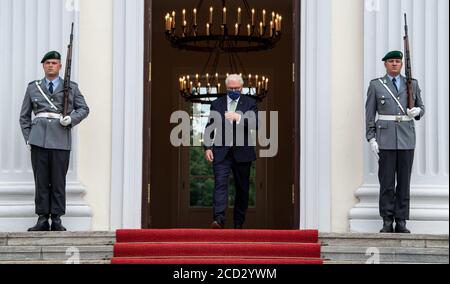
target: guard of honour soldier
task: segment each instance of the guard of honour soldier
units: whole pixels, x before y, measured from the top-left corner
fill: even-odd
[[[66,176],[68,172],[72,145],[71,131],[89,115],[89,108],[76,83],[70,82],[67,110],[67,116],[63,115],[65,106],[64,81],[59,75],[62,67],[60,53],[53,51],[46,54],[42,60],[45,77],[41,80],[31,82],[28,87],[24,99],[20,116],[20,124],[25,141],[30,151],[35,184],[35,212],[39,217],[36,225],[28,231],[67,231],[62,224],[61,218],[66,212]],[[34,112],[35,118],[31,119]],[[49,220],[51,218],[51,226]]]
[[[407,79],[400,74],[403,67],[403,53],[399,51],[390,51],[383,59],[387,74],[383,77],[371,81],[368,91],[366,106],[366,134],[372,150],[378,159],[379,165],[380,198],[379,203],[380,214],[383,219],[383,227],[380,233],[410,233],[406,226],[406,222],[410,216],[410,184],[416,143],[415,120],[419,120],[425,115],[425,107],[421,95],[421,90],[417,81],[412,80],[412,92],[414,108],[408,109]]]

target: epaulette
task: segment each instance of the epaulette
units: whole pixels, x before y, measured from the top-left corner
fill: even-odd
[[[33,81],[28,84],[29,86],[36,83],[37,81],[40,85],[41,80],[35,80]]]

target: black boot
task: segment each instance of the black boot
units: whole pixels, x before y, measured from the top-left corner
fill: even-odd
[[[407,229],[406,225],[406,221],[401,219],[396,219],[395,233],[407,234],[411,234],[410,230]]]
[[[380,233],[394,233],[394,229],[393,225],[394,221],[393,218],[389,217],[385,217],[384,219],[383,217],[383,227]]]
[[[62,224],[62,220],[61,222],[60,216],[53,216],[52,214],[51,220],[52,218],[51,231],[67,231],[65,227]]]
[[[48,222],[49,216],[50,215],[40,215],[38,219],[37,224],[33,227],[29,229],[28,228],[28,232],[34,232],[49,231],[50,227],[49,220]]]

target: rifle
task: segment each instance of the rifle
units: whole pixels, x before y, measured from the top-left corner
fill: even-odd
[[[73,39],[74,23],[72,23],[70,39],[70,42],[68,46],[68,49],[66,61],[65,75],[64,82],[64,114],[63,112],[64,117],[66,117],[68,113],[69,99],[70,92],[71,72],[72,59],[73,43]]]
[[[415,107],[415,103],[413,95],[413,84],[412,71],[411,56],[409,40],[409,36],[407,20],[407,15],[405,12],[404,16],[405,20],[405,34],[404,38],[405,56],[405,60],[406,64],[405,69],[407,84],[408,106],[409,110]]]

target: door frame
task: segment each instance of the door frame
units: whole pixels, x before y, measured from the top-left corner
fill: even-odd
[[[144,76],[143,80],[144,84],[143,101],[144,115],[143,128],[142,183],[142,213],[141,220],[143,229],[148,229],[152,228],[152,217],[150,216],[152,199],[151,196],[151,165],[150,161],[152,140],[151,125],[152,91],[152,26],[152,8],[153,0],[144,0]],[[293,64],[292,68],[294,86],[293,91],[294,113],[292,118],[294,121],[293,138],[294,150],[294,156],[292,162],[292,175],[294,179],[292,182],[293,188],[292,196],[293,202],[293,229],[300,229],[300,190],[301,143],[300,138],[301,128],[301,104],[300,68],[301,46],[301,1],[296,0],[292,0],[293,14]]]

